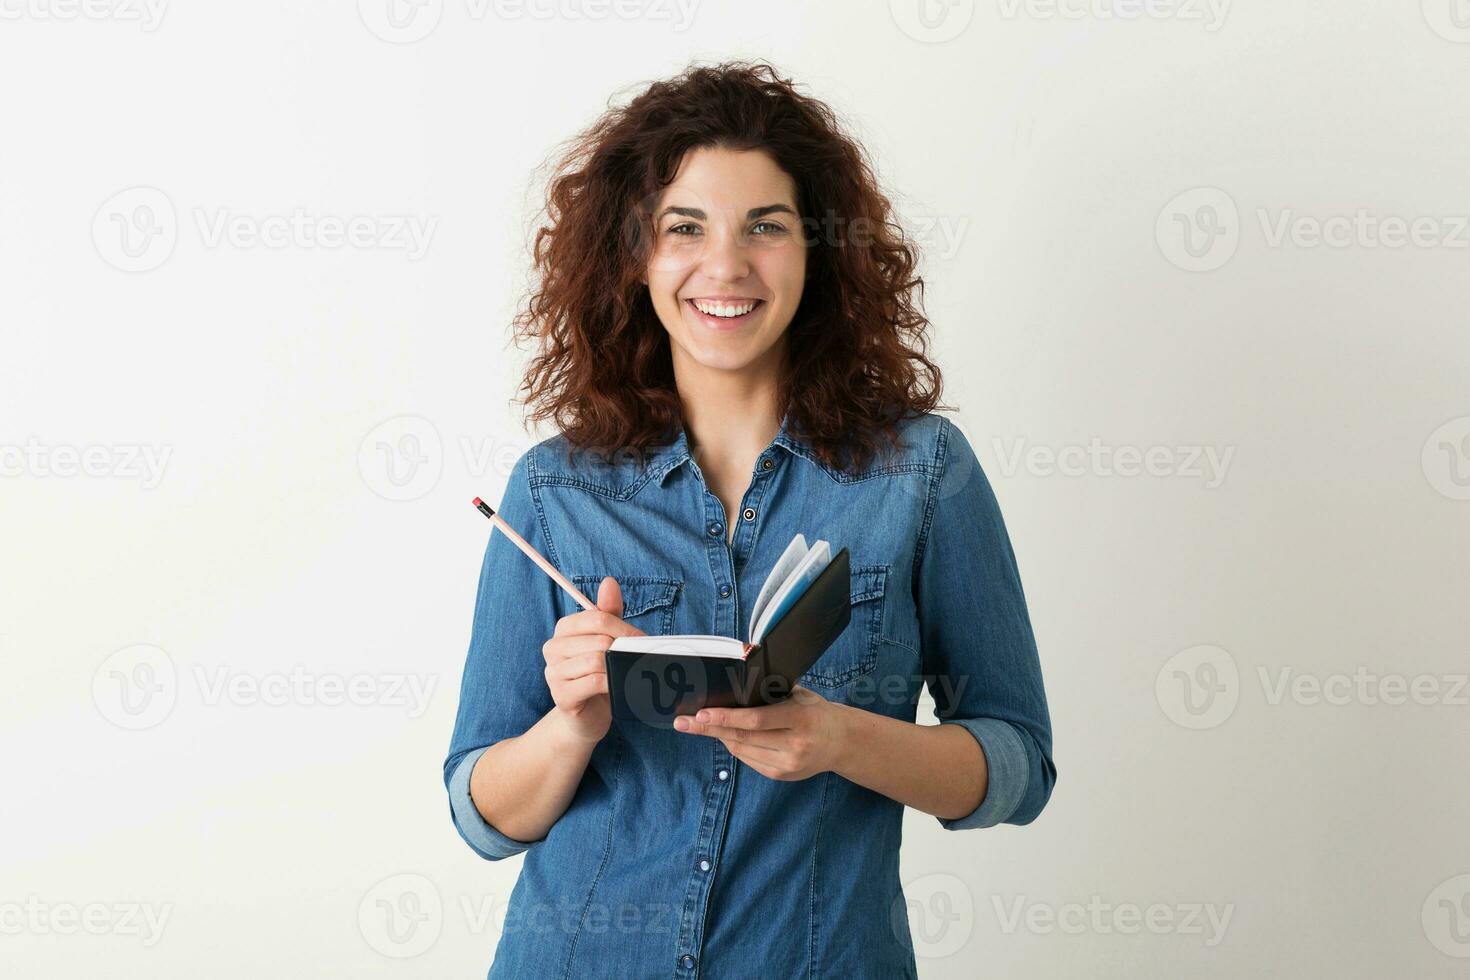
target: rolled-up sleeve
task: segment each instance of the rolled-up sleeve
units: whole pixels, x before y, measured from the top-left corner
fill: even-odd
[[[1040,664],[1015,556],[997,501],[966,437],[946,419],[938,430],[936,474],[931,478],[914,579],[924,667],[939,722],[962,725],[980,744],[989,772],[986,793],[976,809],[963,817],[938,820],[944,828],[956,830],[1032,822],[1046,805],[1056,780],[1049,715]]]
[[[443,774],[450,799],[451,818],[459,834],[476,853],[488,860],[498,860],[523,852],[535,844],[512,839],[483,819],[470,796],[470,775],[484,750],[504,739],[524,733],[554,706],[544,676],[543,642],[549,638],[559,615],[554,583],[499,532],[490,533],[480,575],[469,644],[461,682],[457,715]],[[553,554],[543,533],[530,487],[533,449],[523,455],[512,470],[497,513],[543,554]]]

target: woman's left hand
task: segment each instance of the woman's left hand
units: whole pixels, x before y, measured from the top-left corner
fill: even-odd
[[[673,725],[678,731],[718,738],[733,756],[769,778],[786,781],[802,780],[826,771],[836,770],[845,740],[842,729],[841,706],[833,704],[809,689],[795,685],[789,698],[776,704],[755,707],[703,708],[693,716],[678,716]]]

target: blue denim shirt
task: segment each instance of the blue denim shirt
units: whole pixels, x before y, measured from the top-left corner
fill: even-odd
[[[471,849],[490,861],[524,853],[490,978],[915,977],[916,971],[899,876],[902,804],[828,771],[801,781],[776,781],[738,763],[718,739],[617,720],[596,747],[568,810],[539,842],[514,841],[481,818],[469,795],[469,773],[486,747],[527,730],[552,708],[541,649],[558,618],[578,611],[572,600],[500,534],[491,534],[482,569],[458,712],[444,771],[454,824]],[[498,512],[589,595],[606,574],[622,586],[625,620],[648,633],[706,633],[745,638],[758,589],[795,533],[850,549],[852,622],[799,682],[830,699],[912,722],[921,684],[927,683],[941,722],[962,725],[979,742],[989,766],[988,792],[972,814],[938,823],[951,830],[1029,823],[1042,811],[1055,782],[1050,723],[1038,658],[1014,554],[992,491],[965,436],[945,418],[929,415],[903,423],[901,448],[856,474],[829,469],[785,426],[758,459],[739,512],[729,515],[707,485],[683,435],[639,460],[600,461],[585,453],[569,463],[563,438],[548,439],[520,457]],[[726,520],[737,522],[728,544]]]

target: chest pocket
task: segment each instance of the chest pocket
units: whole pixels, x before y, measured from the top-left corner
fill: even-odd
[[[873,671],[877,663],[883,626],[884,596],[888,565],[855,565],[850,568],[851,590],[851,619],[843,633],[801,677],[799,683],[825,692],[845,685],[854,678]]]
[[[672,633],[676,606],[682,587],[682,581],[676,579],[640,576],[621,577],[614,575],[621,589],[623,600],[623,620],[650,635],[664,635]],[[584,594],[595,601],[603,575],[571,575],[572,581]]]

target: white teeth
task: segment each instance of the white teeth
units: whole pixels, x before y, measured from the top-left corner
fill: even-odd
[[[702,312],[717,317],[734,317],[743,315],[753,310],[757,303],[753,301],[740,304],[706,303],[695,299],[692,304]]]

